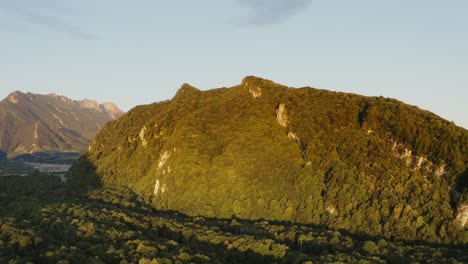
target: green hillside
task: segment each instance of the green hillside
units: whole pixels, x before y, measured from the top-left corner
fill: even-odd
[[[236,87],[201,91],[187,84],[183,85],[172,100],[134,108],[121,118],[106,125],[96,137],[89,150],[70,171],[71,182],[76,187],[87,187],[88,183],[124,186],[149,199],[155,208],[163,210],[175,210],[192,216],[199,215],[219,218],[262,219],[320,225],[353,233],[402,240],[418,240],[434,242],[468,242],[468,231],[463,227],[468,217],[467,195],[468,131],[431,113],[395,100],[379,97],[369,97],[310,88],[293,89],[257,77],[247,77]]]

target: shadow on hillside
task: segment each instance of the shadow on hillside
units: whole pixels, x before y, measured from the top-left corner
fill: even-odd
[[[87,155],[85,154],[78,158],[78,159],[74,164],[69,170],[66,176],[68,180],[68,186],[71,191],[75,194],[82,195],[86,195],[90,189],[98,188],[102,187],[102,182],[96,171],[96,167],[94,163],[88,159]]]
[[[43,263],[60,261],[65,257],[72,263],[88,261],[96,256],[106,263],[118,263],[121,258],[125,258],[131,262],[137,262],[140,257],[178,259],[181,253],[187,253],[193,258],[204,255],[212,259],[204,263],[218,261],[222,263],[293,263],[300,259],[301,263],[309,258],[320,260],[322,256],[327,255],[327,262],[340,261],[343,255],[349,256],[355,259],[366,259],[372,262],[372,257],[361,249],[365,240],[377,241],[379,237],[372,237],[340,230],[340,238],[348,236],[353,239],[353,246],[347,247],[332,241],[332,237],[302,241],[300,235],[309,232],[320,234],[332,234],[336,232],[322,225],[301,224],[284,221],[244,220],[236,218],[225,219],[201,217],[193,217],[173,211],[158,211],[128,189],[107,188],[90,193],[90,197],[80,196],[71,196],[63,184],[54,177],[49,177],[51,183],[45,182],[44,178],[11,177],[3,179],[10,189],[5,197],[12,201],[17,197],[22,196],[21,200],[28,205],[20,208],[21,214],[15,214],[18,223],[24,220],[28,223],[27,228],[33,230],[43,241],[24,247],[0,248],[0,254],[9,258],[23,257],[30,260]],[[442,248],[441,253],[445,258],[466,259],[468,252],[456,248],[452,245],[421,242],[400,241],[405,252],[400,254],[395,250],[388,255],[380,252],[377,256],[384,261],[389,261],[388,256],[393,256],[391,263],[402,263],[414,261],[410,256],[419,250],[414,245]],[[137,246],[143,241],[152,241],[153,246],[157,245],[157,253],[140,253]],[[285,246],[288,253],[279,256],[274,247],[263,246],[270,240],[274,241],[273,245]],[[59,252],[64,249],[78,248],[64,255]],[[292,236],[281,236],[276,230],[282,230]],[[45,252],[53,252],[57,251],[56,255],[46,256]],[[128,251],[118,253],[111,248]],[[17,209],[18,201],[10,205]],[[244,241],[235,247],[232,245],[240,241]],[[201,261],[191,260],[197,264]],[[271,228],[277,226],[282,228]]]
[[[261,254],[250,249],[244,250],[229,248],[222,240],[218,243],[202,240],[192,235],[185,235],[182,231],[170,226],[171,223],[185,224],[166,214],[155,214],[149,210],[136,213],[133,207],[75,196],[68,196],[64,186],[54,188],[54,194],[49,193],[44,195],[37,189],[39,182],[34,182],[30,187],[35,202],[29,205],[16,216],[15,222],[19,229],[23,220],[28,223],[27,231],[35,235],[36,239],[40,238],[39,242],[31,242],[22,247],[18,244],[12,247],[4,247],[0,244],[0,261],[18,259],[22,262],[27,260],[39,263],[48,263],[66,260],[72,263],[102,263],[119,263],[123,258],[132,263],[138,263],[140,258],[163,258],[175,260],[180,260],[184,263],[190,262],[201,263],[274,263],[280,260],[268,254]],[[162,219],[168,220],[167,224],[152,225],[152,221],[157,221]],[[181,256],[182,252],[188,254],[192,260],[184,260]],[[18,187],[28,180],[26,176],[22,180]],[[11,224],[7,227],[16,232]],[[29,190],[23,194],[29,197]],[[12,219],[13,215],[9,213],[8,218]],[[136,207],[145,207],[137,203]],[[144,217],[148,217],[149,221],[144,221]],[[207,260],[203,256],[212,258]],[[24,236],[19,232],[20,237]]]
[[[456,183],[456,189],[459,193],[463,193],[462,194],[466,192],[468,188],[468,168],[457,178]]]
[[[290,252],[295,252],[296,257],[303,253],[318,256],[325,254],[337,255],[341,254],[352,255],[356,255],[356,250],[362,253],[362,244],[366,241],[372,241],[376,242],[381,239],[388,240],[384,237],[372,236],[361,233],[353,233],[346,230],[331,230],[326,225],[303,224],[286,221],[248,220],[235,218],[225,219],[198,216],[192,217],[176,211],[159,211],[147,205],[135,203],[133,206],[127,206],[119,205],[102,200],[98,200],[104,206],[102,208],[113,207],[128,214],[131,214],[136,211],[141,214],[160,218],[181,224],[190,223],[201,226],[210,230],[218,230],[223,233],[234,237],[253,237],[258,240],[266,240],[270,239],[279,244],[288,246]],[[452,244],[434,243],[423,241],[389,240],[389,242],[400,245],[405,248],[416,248],[420,247],[443,248],[443,256],[449,258],[468,257],[468,252],[463,250],[468,248],[468,244]],[[217,247],[218,253],[222,253],[223,255],[232,253],[236,255],[241,253],[227,249],[226,245],[221,243],[213,245],[206,244],[207,242],[199,241],[191,236],[187,236],[180,232],[175,232],[165,227],[157,230],[163,233],[168,232],[171,239],[179,242],[190,241],[208,246],[213,246]],[[306,241],[301,240],[301,235],[308,231],[329,235],[338,231],[341,238],[350,237],[354,242],[354,246],[350,247],[344,247],[332,241],[331,236],[325,241],[312,240]],[[292,231],[295,236],[279,238],[277,234],[272,233],[267,227],[280,226],[287,232]],[[397,263],[405,263],[405,258],[394,253],[387,256],[381,255],[382,258],[388,261],[387,257],[391,257],[398,260]],[[239,224],[231,225],[234,220]],[[408,251],[408,255],[416,251]],[[254,254],[256,252],[251,252],[246,255]],[[460,255],[460,252],[466,253]],[[258,261],[253,263],[262,263]]]
[[[363,241],[371,240],[376,241],[383,239],[402,244],[406,246],[412,246],[447,247],[464,249],[468,249],[468,243],[459,244],[441,243],[436,243],[419,240],[412,240],[390,239],[380,236],[373,236],[362,232],[354,233],[344,229],[332,229],[326,225],[301,223],[297,222],[263,219],[251,220],[234,217],[230,218],[222,218],[198,216],[190,216],[174,210],[167,210],[161,211],[152,209],[162,215],[170,216],[174,216],[191,221],[196,221],[202,219],[203,224],[207,226],[217,228],[225,232],[240,235],[246,235],[271,239],[277,242],[287,244],[291,249],[300,250],[301,241],[300,236],[305,233],[300,230],[305,229],[310,229],[316,232],[333,232],[338,231],[341,236],[348,236],[354,240]],[[286,229],[293,228],[298,233],[292,238],[277,239],[274,234],[268,231],[265,227],[280,226]],[[333,245],[332,243],[321,243],[326,246],[320,250],[326,249]],[[233,220],[239,223],[238,225],[232,225]],[[315,252],[320,253],[321,251]]]
[[[133,198],[123,204],[96,198],[83,198],[90,189],[102,187],[102,183],[96,172],[96,166],[83,155],[70,170],[68,175],[71,188],[82,197],[80,201],[86,203],[93,202],[95,207],[104,210],[111,209],[129,216],[139,215],[140,219],[146,216],[163,219],[170,222],[174,222],[181,226],[191,223],[201,226],[205,230],[216,230],[225,236],[230,236],[234,239],[246,237],[252,237],[258,240],[271,240],[280,245],[284,245],[289,248],[288,252],[298,256],[302,253],[318,256],[325,254],[337,255],[341,254],[354,255],[357,251],[363,253],[362,246],[365,241],[377,241],[385,238],[372,236],[362,233],[353,233],[346,230],[332,230],[324,225],[304,224],[285,221],[263,220],[249,220],[234,218],[224,219],[209,217],[192,217],[176,211],[158,211],[147,203],[141,202],[136,194],[132,193]],[[214,243],[200,240],[194,235],[188,235],[179,230],[174,230],[167,226],[144,227],[125,218],[119,218],[109,222],[98,219],[94,219],[98,225],[104,226],[108,229],[118,229],[122,223],[131,230],[144,234],[147,239],[152,240],[156,238],[165,242],[172,240],[181,245],[192,254],[202,254],[212,249],[216,256],[220,257],[223,263],[271,263],[279,260],[275,257],[267,254],[261,254],[250,249],[241,251],[229,245],[230,241],[221,241]],[[468,253],[460,255],[458,250],[468,248],[468,244],[446,244],[421,241],[392,240],[391,242],[406,248],[419,247],[444,248],[443,256],[449,258],[467,257]],[[335,232],[339,238],[348,237],[353,240],[355,246],[345,247],[331,241]],[[303,240],[302,235],[310,231],[328,235],[327,240]],[[277,226],[293,234],[289,236],[280,236],[271,231],[271,226]],[[114,241],[105,241],[100,243],[108,244],[118,247],[125,243],[125,238]],[[112,254],[107,254],[105,250],[101,253],[103,258],[108,258],[111,262],[115,261]],[[86,239],[81,242],[86,244],[101,238]],[[381,254],[381,258],[385,259],[385,255]],[[68,228],[74,228],[71,224]],[[399,263],[405,259],[399,259]]]
[[[0,161],[6,161],[7,159],[7,154],[5,152],[1,151],[0,152]]]

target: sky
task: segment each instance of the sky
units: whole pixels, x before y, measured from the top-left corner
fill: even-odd
[[[468,0],[394,0],[390,1],[378,0],[176,0],[169,1],[155,0],[0,0],[0,99],[16,90],[35,93],[57,93],[76,99],[90,98],[103,102],[113,101],[125,111],[135,106],[172,98],[182,84],[186,82],[202,90],[239,85],[245,76],[253,75],[294,87],[310,86],[330,90],[373,96],[391,97],[430,111],[468,129]]]

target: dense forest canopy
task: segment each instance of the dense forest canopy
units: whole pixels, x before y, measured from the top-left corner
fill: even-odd
[[[187,84],[183,85],[172,100],[134,108],[121,118],[107,124],[97,136],[88,151],[70,171],[71,183],[78,189],[84,190],[89,184],[126,187],[150,200],[155,209],[173,210],[193,216],[258,220],[262,219],[320,225],[353,233],[409,241],[426,241],[438,243],[468,243],[468,231],[463,227],[467,194],[468,131],[431,113],[395,100],[381,97],[370,97],[311,88],[291,88],[255,77],[246,77],[239,86],[201,91]]]
[[[0,177],[0,263],[168,263],[337,263],[447,263],[468,262],[468,252],[465,245],[455,245],[400,241],[379,237],[372,237],[340,230],[333,230],[321,225],[306,225],[282,221],[252,221],[235,218],[222,219],[202,217],[192,217],[175,212],[155,210],[150,203],[127,188],[106,187],[94,190],[85,195],[71,195],[70,189],[55,175],[42,175],[37,173],[32,176],[8,176]]]

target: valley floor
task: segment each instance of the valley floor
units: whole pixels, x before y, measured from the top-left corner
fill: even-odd
[[[212,219],[201,217],[190,217],[174,212],[165,212],[157,211],[146,201],[128,190],[108,187],[92,191],[86,196],[74,196],[60,178],[55,176],[42,175],[36,176],[15,177],[11,176],[0,177],[0,263],[204,263],[415,263],[468,263],[468,250],[466,245],[445,245],[398,241],[387,241],[381,238],[361,236],[344,231],[330,230],[322,226],[301,225],[287,222],[255,221],[247,221],[239,219]]]

